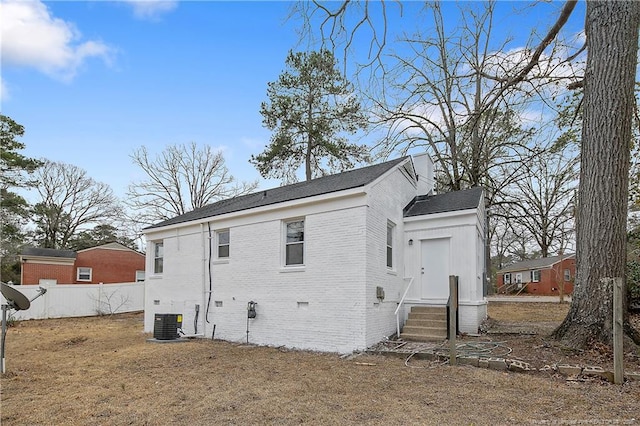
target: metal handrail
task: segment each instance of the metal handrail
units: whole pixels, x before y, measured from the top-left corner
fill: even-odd
[[[400,335],[400,334],[399,311],[403,304],[407,294],[414,280],[414,277],[406,277],[402,279],[405,280],[409,279],[409,284],[408,284],[400,301],[399,302],[394,314],[396,315],[397,335],[398,339]]]

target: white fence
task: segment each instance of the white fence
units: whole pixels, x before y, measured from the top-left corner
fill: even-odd
[[[144,282],[132,283],[75,285],[49,285],[41,286],[47,290],[45,294],[32,301],[29,309],[20,311],[10,310],[12,317],[17,320],[57,318],[91,316],[119,313],[140,311],[144,310]],[[37,296],[40,286],[32,285],[11,286],[21,292],[30,300]],[[0,295],[0,301],[4,304],[5,298]]]

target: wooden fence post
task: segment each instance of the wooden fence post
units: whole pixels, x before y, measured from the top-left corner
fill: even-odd
[[[449,324],[449,338],[450,356],[449,365],[457,365],[456,352],[457,316],[457,303],[458,299],[457,290],[457,277],[453,275],[449,275],[449,282],[450,296],[449,300],[450,304],[449,309],[449,316],[448,320]]]
[[[623,277],[617,277],[613,279],[613,340],[614,362],[614,384],[622,384],[624,380],[623,351],[623,338],[624,334],[623,327],[623,302],[622,298],[623,292]]]

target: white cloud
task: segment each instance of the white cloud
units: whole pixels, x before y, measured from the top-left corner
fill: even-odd
[[[133,7],[134,15],[135,16],[140,19],[153,20],[157,20],[163,14],[173,11],[178,6],[178,1],[172,0],[123,0]]]
[[[3,64],[7,64],[34,68],[50,76],[67,81],[72,80],[81,65],[90,57],[102,58],[108,64],[113,50],[102,42],[93,40],[80,42],[81,34],[71,23],[55,17],[51,15],[49,9],[40,1],[21,1],[10,0],[0,3],[0,9],[2,16],[1,36]]]
[[[10,95],[8,89],[8,88],[5,82],[2,78],[2,76],[0,76],[0,103],[4,101],[6,101],[10,99]]]

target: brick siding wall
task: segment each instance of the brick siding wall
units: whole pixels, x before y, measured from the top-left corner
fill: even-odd
[[[145,256],[139,253],[127,250],[107,249],[94,249],[92,250],[82,251],[78,253],[73,274],[73,283],[115,283],[134,282],[136,278],[136,271],[145,271]],[[88,267],[92,268],[92,281],[77,281],[76,269],[80,267]]]
[[[75,269],[73,265],[61,265],[55,264],[35,263],[27,261],[22,263],[22,267],[21,284],[26,285],[38,285],[41,279],[54,280],[61,284],[66,284],[73,283],[75,276]]]
[[[136,282],[136,271],[145,271],[145,255],[133,251],[113,249],[93,249],[79,252],[74,265],[64,265],[49,263],[39,263],[27,261],[22,264],[22,285],[38,285],[41,279],[49,279],[56,280],[58,284],[76,284],[123,283]],[[92,281],[77,281],[77,271],[78,267],[87,267],[92,269]]]

